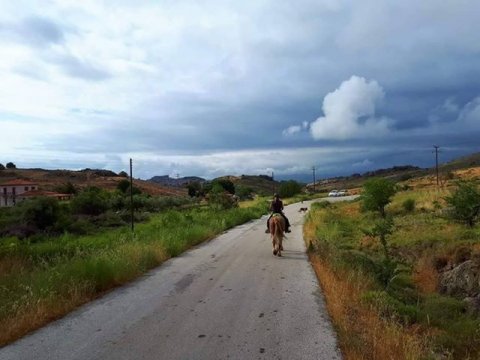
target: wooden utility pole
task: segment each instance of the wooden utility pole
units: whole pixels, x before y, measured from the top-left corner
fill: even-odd
[[[438,159],[438,154],[440,146],[436,145],[433,145],[435,154],[436,173],[436,181],[438,187],[439,185],[439,176]]]
[[[134,230],[134,217],[133,198],[133,171],[132,160],[130,157],[130,198],[131,216],[131,227],[132,233]]]
[[[316,170],[315,166],[312,167],[313,175],[313,191],[315,194],[315,181],[316,183],[315,174],[315,170]]]

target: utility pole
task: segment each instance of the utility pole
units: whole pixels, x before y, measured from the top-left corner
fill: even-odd
[[[315,194],[315,181],[316,183],[315,174],[315,170],[316,170],[315,166],[312,167],[313,175],[313,191]]]
[[[130,198],[131,216],[131,227],[132,233],[134,230],[134,217],[133,198],[133,171],[132,160],[130,157]]]
[[[438,187],[439,185],[439,177],[438,160],[438,154],[440,146],[436,145],[433,145],[435,154],[436,172],[436,181]]]

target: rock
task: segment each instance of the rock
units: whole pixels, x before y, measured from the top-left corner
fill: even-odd
[[[467,308],[467,312],[469,315],[478,316],[480,315],[480,295],[475,296],[477,297],[467,297],[463,300],[466,304]]]
[[[439,282],[440,292],[445,294],[466,297],[475,297],[480,294],[480,265],[472,260],[468,260],[455,267],[451,270],[443,272],[440,276]]]

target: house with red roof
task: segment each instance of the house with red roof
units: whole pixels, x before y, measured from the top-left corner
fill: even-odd
[[[68,200],[71,198],[71,194],[63,194],[59,193],[40,190],[37,183],[28,180],[18,179],[14,179],[0,184],[0,207],[8,207],[16,205],[18,202],[40,196],[53,197],[59,200]]]

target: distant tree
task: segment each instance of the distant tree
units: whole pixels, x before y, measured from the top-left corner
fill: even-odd
[[[109,204],[109,195],[106,191],[96,187],[88,187],[74,198],[71,203],[72,209],[75,213],[79,214],[92,215],[98,215],[105,212],[108,208]]]
[[[128,172],[122,171],[118,174],[120,177],[128,177],[130,176],[126,173]]]
[[[25,223],[33,225],[42,230],[54,225],[59,218],[60,214],[60,207],[57,199],[53,198],[45,197],[39,197],[21,203],[21,210],[22,218]]]
[[[253,192],[253,189],[250,187],[245,186],[241,185],[237,185],[236,188],[235,195],[237,195],[242,200],[250,197]]]
[[[217,179],[212,182],[212,186],[215,186],[215,184],[219,184],[223,189],[231,194],[235,194],[235,187],[234,183],[230,180],[226,179]]]
[[[5,170],[5,166],[4,165],[0,163],[0,170]]]
[[[383,178],[373,178],[366,181],[363,186],[363,191],[361,197],[363,204],[363,208],[368,211],[378,211],[383,218],[386,218],[385,208],[391,201],[392,196],[395,194],[397,189],[395,184],[391,181]]]
[[[9,162],[6,164],[6,168],[9,169],[15,169],[16,167],[16,166],[13,162]]]
[[[200,182],[196,181],[194,181],[187,184],[188,193],[190,197],[195,197],[200,195],[201,191],[201,186]]]
[[[223,210],[238,206],[233,196],[226,191],[218,182],[214,182],[211,190],[208,195],[209,204],[215,209],[219,210]]]
[[[301,192],[302,187],[301,184],[293,180],[288,180],[290,181],[285,181],[280,184],[278,191],[280,197],[291,197]]]
[[[129,190],[130,185],[130,181],[126,179],[123,179],[117,183],[117,190],[118,190],[123,193],[127,193],[128,188]]]
[[[457,181],[457,188],[451,196],[445,198],[446,202],[450,205],[452,209],[450,214],[452,218],[458,221],[466,223],[469,227],[473,227],[479,218],[480,212],[480,192],[477,185],[470,181]]]
[[[59,193],[68,194],[77,194],[78,190],[77,189],[71,182],[66,182],[68,183],[65,183],[56,187],[55,190],[59,192]]]

